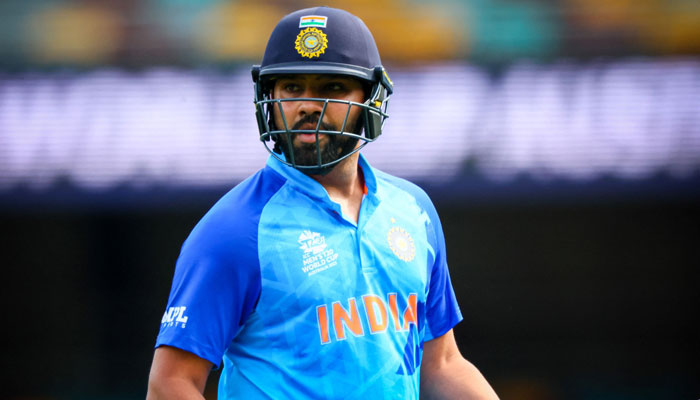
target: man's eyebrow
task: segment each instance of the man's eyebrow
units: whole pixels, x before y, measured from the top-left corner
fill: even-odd
[[[277,80],[288,79],[292,79],[296,76],[291,74],[289,75],[279,75],[273,76],[269,79],[272,80]]]
[[[329,79],[338,79],[342,78],[343,79],[353,79],[350,77],[345,75],[337,74],[327,74],[319,76],[321,77]]]

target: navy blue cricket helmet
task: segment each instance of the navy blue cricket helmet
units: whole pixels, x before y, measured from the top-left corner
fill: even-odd
[[[309,174],[326,174],[338,163],[381,135],[384,122],[388,115],[386,111],[393,86],[383,66],[372,34],[361,19],[343,10],[326,7],[316,7],[296,11],[283,17],[270,36],[261,65],[252,66],[252,75],[255,86],[254,102],[261,141],[270,153],[284,163]],[[274,78],[278,76],[295,74],[326,74],[347,76],[359,79],[367,89],[365,102],[357,103],[343,100],[319,98],[289,99],[275,99],[271,96]],[[272,117],[272,108],[282,109],[282,102],[299,100],[324,102],[323,108],[315,130],[293,130],[285,119],[282,126],[276,126]],[[322,160],[318,134],[347,136],[363,143],[331,160]],[[293,135],[300,133],[316,133],[316,162],[311,165],[301,165],[295,161],[292,142]],[[321,123],[328,103],[347,103],[348,112],[340,130],[322,130]],[[362,108],[355,133],[344,131],[351,106]],[[268,145],[271,138],[275,144],[273,148]],[[284,153],[286,159],[281,158],[280,153]],[[287,140],[280,140],[283,135]]]

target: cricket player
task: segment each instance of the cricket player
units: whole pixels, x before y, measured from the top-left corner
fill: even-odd
[[[338,9],[319,7],[296,11],[284,17],[270,35],[261,65],[252,67],[256,116],[261,140],[270,153],[267,164],[220,199],[200,221],[183,244],[176,266],[170,296],[162,319],[149,380],[148,399],[201,399],[211,368],[222,368],[217,398],[223,399],[497,399],[496,394],[481,373],[459,353],[452,329],[462,318],[450,280],[441,223],[430,199],[417,185],[374,169],[359,150],[381,136],[393,85],[382,64],[374,39],[365,24],[355,16]]]

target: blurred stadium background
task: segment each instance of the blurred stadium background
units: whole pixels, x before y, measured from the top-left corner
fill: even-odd
[[[376,167],[419,183],[433,196],[445,228],[451,272],[465,318],[455,331],[464,354],[478,365],[504,399],[697,399],[700,395],[697,329],[700,245],[700,7],[698,0],[327,0],[324,4],[347,9],[363,18],[373,32],[396,87],[385,135],[365,152]],[[259,62],[269,33],[280,17],[292,10],[317,4],[308,1],[196,0],[3,0],[0,4],[0,216],[5,330],[9,335],[2,358],[7,377],[2,397],[14,399],[135,399],[144,397],[154,340],[169,290],[172,271],[182,240],[217,197],[262,165],[267,155],[256,136],[249,65]],[[206,391],[215,398],[216,371]]]

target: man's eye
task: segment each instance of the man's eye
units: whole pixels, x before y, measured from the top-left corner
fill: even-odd
[[[344,85],[343,85],[340,83],[331,83],[327,85],[326,84],[326,89],[330,91],[341,91],[345,89]]]
[[[295,92],[300,90],[300,89],[299,85],[295,84],[288,84],[285,86],[285,90],[292,92]]]

